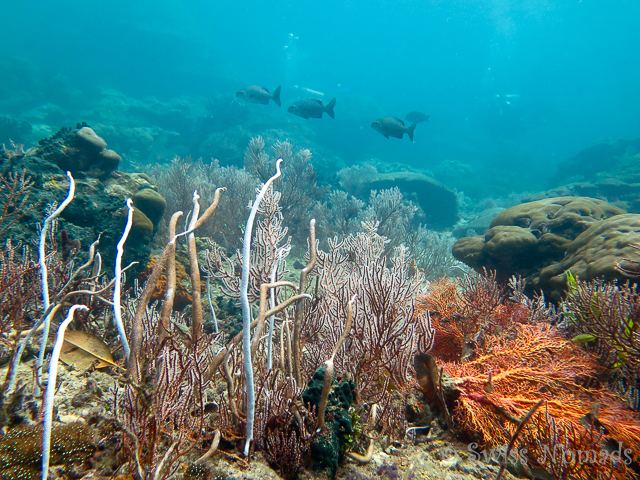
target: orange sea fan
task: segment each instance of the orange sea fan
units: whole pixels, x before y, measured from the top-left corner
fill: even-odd
[[[586,379],[596,375],[596,363],[593,357],[562,336],[555,327],[545,324],[516,324],[512,339],[489,335],[485,342],[482,354],[471,362],[444,364],[445,371],[454,377],[458,395],[453,412],[454,426],[459,433],[475,440],[486,448],[497,448],[508,443],[520,420],[539,399],[546,399],[544,412],[537,411],[532,422],[537,428],[527,427],[520,436],[520,448],[525,448],[537,458],[543,458],[545,437],[552,437],[567,450],[578,450],[586,448],[603,448],[606,440],[615,439],[632,449],[635,459],[640,451],[640,421],[635,413],[625,408],[616,396],[603,390],[589,389],[583,386]],[[625,468],[610,462],[590,470],[576,464],[574,471],[589,471],[588,475],[607,470],[615,479],[618,471],[628,473]],[[595,403],[599,408],[593,419],[607,430],[607,435],[589,435],[589,430],[595,430],[586,421]],[[561,467],[552,464],[553,458],[548,458],[542,466],[552,471]],[[596,475],[576,478],[598,478]]]
[[[529,306],[511,302],[504,302],[487,308],[482,304],[478,304],[476,300],[482,303],[483,299],[488,298],[487,289],[495,293],[500,289],[491,283],[492,278],[483,278],[482,285],[487,288],[478,288],[474,290],[476,294],[463,298],[464,294],[461,283],[455,279],[443,278],[430,284],[428,292],[424,295],[418,298],[418,308],[422,312],[427,311],[431,312],[432,322],[436,333],[434,344],[429,353],[445,362],[457,361],[472,355],[475,349],[477,340],[483,336],[483,331],[489,331],[506,336],[514,324],[529,322],[530,312]]]
[[[464,341],[464,333],[461,327],[460,319],[452,319],[444,318],[439,315],[432,315],[431,318],[433,328],[435,332],[435,337],[433,346],[430,351],[430,354],[445,362],[455,362],[460,360],[462,354]]]
[[[436,335],[430,359],[431,366],[420,357],[416,371],[425,396],[442,408],[443,403],[448,405],[450,422],[456,434],[477,442],[482,449],[501,448],[508,444],[521,421],[530,409],[542,398],[544,406],[535,412],[518,437],[516,449],[529,451],[528,460],[559,478],[584,479],[637,478],[627,463],[604,454],[602,463],[585,461],[580,456],[593,451],[606,452],[611,444],[622,445],[636,463],[640,458],[640,416],[626,407],[621,398],[606,387],[591,388],[587,385],[598,385],[600,368],[596,357],[571,341],[553,325],[558,320],[555,311],[536,299],[530,300],[522,294],[517,281],[510,282],[511,295],[496,283],[494,277],[470,275],[461,281],[441,280],[431,284],[429,292],[420,299],[420,307],[431,312]],[[443,393],[435,395],[433,388],[439,384],[439,370],[438,365],[444,367]],[[548,455],[549,446],[560,452],[560,456]]]
[[[465,417],[467,409],[473,417],[481,414],[475,410],[489,408],[505,416],[516,418],[524,416],[529,408],[542,397],[552,401],[564,392],[573,390],[581,391],[580,380],[584,379],[585,372],[592,372],[595,366],[592,357],[583,354],[569,341],[562,337],[555,328],[545,324],[530,325],[518,324],[515,338],[500,338],[496,336],[487,336],[482,353],[475,360],[463,363],[445,364],[445,371],[457,379],[460,395],[458,402],[463,408],[457,408],[456,414],[463,424],[469,424]],[[508,441],[516,426],[511,429],[500,428],[502,435],[492,426],[487,430],[493,433],[489,438],[481,439],[486,442],[498,441],[498,443]],[[496,418],[493,422],[501,423],[503,419]]]
[[[428,310],[442,318],[449,318],[460,309],[458,294],[458,283],[456,279],[443,277],[430,283],[428,292],[417,299],[417,308],[423,312]]]
[[[444,277],[430,283],[428,293],[417,298],[416,311],[421,314],[429,310],[435,334],[434,344],[430,351],[432,355],[446,361],[456,361],[460,359],[465,338],[464,325],[464,320],[458,313],[461,308],[458,295],[458,280]]]

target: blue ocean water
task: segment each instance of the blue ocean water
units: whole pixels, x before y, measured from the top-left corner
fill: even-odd
[[[271,113],[274,125],[285,132],[303,123],[314,132],[314,141],[349,165],[375,158],[385,162],[403,162],[419,168],[436,170],[446,162],[462,162],[487,178],[518,178],[516,189],[541,186],[558,162],[601,140],[640,137],[640,3],[632,0],[475,0],[377,0],[241,2],[156,0],[93,2],[66,0],[47,2],[25,0],[4,5],[3,39],[0,46],[4,65],[0,85],[0,114],[18,115],[45,102],[68,108],[80,109],[83,99],[109,88],[132,98],[158,98],[161,102],[188,95],[227,95],[232,102],[238,89],[254,83],[272,89],[281,84],[283,107],[255,105],[250,107]],[[384,138],[370,127],[372,121],[381,116],[403,117],[413,109],[431,115],[430,122],[417,125],[414,141]],[[326,102],[336,96],[336,119],[306,120],[288,114],[285,107],[297,99],[316,96]],[[71,88],[83,93],[72,100],[59,91]],[[267,121],[250,132],[256,135],[269,126]]]

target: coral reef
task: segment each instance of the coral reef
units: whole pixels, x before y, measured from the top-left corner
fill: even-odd
[[[408,431],[407,405],[416,406],[414,369],[415,354],[432,350],[439,362],[447,360],[445,378],[435,378],[430,367],[431,385],[442,385],[442,391],[432,396],[455,431],[491,447],[503,444],[538,393],[548,401],[543,417],[537,416],[519,439],[528,446],[552,431],[550,425],[578,432],[579,412],[584,416],[588,395],[604,404],[595,416],[607,428],[607,439],[637,445],[633,418],[603,385],[600,392],[586,385],[586,380],[595,378],[595,362],[553,326],[558,316],[539,299],[527,299],[517,281],[509,291],[498,284],[495,277],[467,275],[458,280],[425,281],[428,269],[434,274],[445,261],[436,253],[430,261],[420,250],[448,244],[451,238],[411,224],[416,205],[395,188],[369,193],[369,205],[337,192],[334,200],[357,209],[362,231],[349,221],[335,222],[345,231],[342,237],[316,239],[315,220],[309,222],[306,257],[297,283],[287,268],[292,242],[286,224],[309,215],[320,199],[295,190],[315,178],[304,149],[296,156],[284,142],[275,146],[294,167],[290,198],[302,199],[304,210],[286,209],[278,183],[261,187],[260,201],[254,199],[255,229],[244,249],[235,253],[214,239],[208,243],[210,251],[197,255],[204,242],[195,235],[228,223],[227,232],[250,232],[250,226],[240,226],[262,173],[268,172],[272,158],[264,153],[264,145],[256,141],[251,151],[256,172],[176,158],[164,184],[176,187],[166,198],[169,210],[180,204],[192,212],[182,231],[180,213],[174,213],[168,223],[165,248],[150,266],[145,285],[128,290],[122,298],[91,261],[77,270],[72,261],[83,249],[69,226],[63,234],[54,228],[46,246],[52,309],[68,310],[69,302],[86,305],[87,310],[72,320],[76,330],[96,332],[114,351],[116,385],[101,401],[113,426],[107,438],[117,455],[105,473],[144,478],[210,478],[221,471],[210,468],[223,458],[242,464],[241,451],[253,463],[262,456],[286,478],[298,478],[316,460],[330,476],[338,476],[346,457],[376,471],[382,462],[373,452],[380,447],[399,448],[392,440],[403,440]],[[77,181],[80,198],[87,187],[138,194],[132,216],[144,213],[143,221],[133,219],[134,229],[142,222],[150,232],[162,228],[164,204],[145,175],[126,175],[113,171],[104,182],[87,178]],[[213,332],[203,329],[200,271],[205,271],[221,293],[217,306],[240,300],[249,326],[233,336],[227,331]],[[6,351],[12,351],[21,337],[20,330],[31,328],[45,315],[37,297],[24,296],[29,305],[8,297]],[[26,177],[12,176],[5,181],[6,201],[19,204],[33,188]],[[23,261],[25,278],[37,269],[28,255],[7,243],[4,252],[8,265]],[[223,200],[236,193],[219,188],[227,178],[246,188],[248,198]],[[20,281],[5,271],[7,295],[25,290]],[[180,268],[186,237],[190,282],[184,281],[187,271]],[[179,284],[192,306],[180,311]],[[394,478],[401,467],[378,470],[378,475]],[[118,340],[110,319],[124,319]],[[567,413],[560,412],[554,395],[570,406]],[[64,211],[57,228],[71,224]],[[11,156],[29,163],[31,156],[21,153]],[[557,434],[572,448],[571,434]],[[332,205],[343,218],[348,208]],[[255,396],[246,395],[252,377]],[[341,376],[331,383],[333,367]],[[129,342],[129,352],[120,344],[123,338]],[[199,183],[206,188],[187,194]],[[200,214],[200,200],[209,206]]]
[[[247,204],[255,194],[255,186],[258,181],[257,177],[244,170],[235,166],[221,167],[218,161],[214,159],[211,163],[206,164],[200,160],[194,162],[191,158],[185,158],[175,157],[168,168],[157,167],[149,170],[160,191],[166,196],[168,211],[179,211],[188,212],[192,207],[192,193],[196,189],[205,203],[212,200],[216,186],[223,185],[235,194],[223,196],[219,208],[221,213],[203,226],[200,234],[210,238],[227,249],[233,250],[239,247],[242,236],[241,224],[236,219],[246,215]]]
[[[449,275],[452,268],[460,263],[450,254],[455,239],[448,233],[430,230],[423,224],[418,223],[419,219],[416,215],[419,208],[414,202],[406,200],[398,187],[380,191],[370,190],[368,204],[342,190],[333,190],[327,196],[327,202],[316,204],[313,210],[315,216],[318,220],[318,230],[327,239],[335,236],[343,237],[358,231],[361,222],[378,223],[378,233],[389,238],[384,250],[389,254],[397,247],[402,245],[408,248],[413,258],[416,268],[422,271],[428,280],[435,279]],[[321,240],[321,246],[326,249],[327,245]],[[352,168],[347,171],[360,170]]]

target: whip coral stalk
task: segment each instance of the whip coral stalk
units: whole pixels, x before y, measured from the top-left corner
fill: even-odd
[[[250,334],[251,316],[251,310],[248,295],[248,288],[250,269],[250,253],[252,232],[254,220],[260,204],[268,189],[275,180],[281,176],[280,164],[283,158],[279,158],[276,163],[276,174],[267,180],[258,194],[253,204],[246,224],[242,252],[243,260],[241,281],[240,282],[240,295],[242,308],[243,322],[243,346],[244,366],[246,383],[247,407],[246,440],[244,453],[248,458],[251,441],[253,440],[253,429],[255,414],[255,391],[253,371],[251,356],[251,338]]]
[[[39,258],[41,278],[43,302],[43,308],[46,312],[50,305],[48,283],[48,271],[46,263],[46,256],[45,247],[47,234],[53,222],[73,199],[75,191],[75,183],[73,177],[69,171],[66,171],[69,181],[69,188],[67,198],[45,219],[40,233],[39,248]],[[47,315],[45,319],[44,327],[41,339],[40,348],[36,366],[36,386],[39,382],[42,365],[45,353],[51,320],[51,316]]]
[[[42,459],[42,480],[46,480],[48,476],[48,472],[50,456],[50,448],[53,411],[53,404],[56,388],[57,370],[58,362],[64,339],[64,334],[67,327],[73,319],[74,314],[77,309],[84,310],[88,310],[87,306],[75,304],[71,307],[65,319],[60,326],[57,333],[56,340],[49,364],[49,374],[47,387],[45,395],[44,408]]]
[[[129,362],[130,352],[130,348],[127,340],[121,313],[121,285],[122,269],[121,264],[124,251],[124,245],[132,226],[133,209],[132,200],[128,197],[126,204],[128,209],[127,222],[122,236],[117,246],[117,252],[115,264],[115,281],[113,298],[114,312],[114,317],[127,362]]]
[[[190,271],[192,284],[193,310],[191,328],[191,338],[192,346],[197,345],[197,340],[201,333],[203,320],[203,316],[201,300],[201,288],[200,269],[198,263],[194,230],[198,228],[216,209],[220,199],[221,192],[226,190],[226,188],[219,188],[215,190],[214,201],[201,217],[199,217],[200,207],[198,200],[200,198],[196,191],[194,191],[193,198],[193,211],[187,234],[188,251],[190,263]],[[175,269],[175,259],[172,259],[172,269]]]

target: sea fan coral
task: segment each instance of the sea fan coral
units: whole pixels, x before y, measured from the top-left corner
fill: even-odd
[[[414,387],[410,377],[413,354],[431,349],[434,333],[429,315],[417,310],[415,298],[419,292],[424,278],[420,272],[411,272],[408,251],[403,247],[396,248],[390,263],[384,253],[387,239],[377,233],[377,224],[364,223],[365,232],[349,236],[340,242],[336,239],[329,241],[329,252],[318,252],[318,299],[311,304],[303,334],[309,354],[303,360],[307,378],[331,355],[331,350],[344,330],[347,304],[356,295],[352,330],[345,343],[346,347],[336,354],[336,370],[349,373],[356,384],[359,398],[372,403],[380,403],[380,423],[396,434],[404,429],[404,404],[398,402]]]
[[[537,411],[518,437],[518,452],[526,448],[528,461],[564,478],[635,478],[629,467],[632,460],[637,462],[640,445],[640,419],[624,405],[619,396],[604,387],[588,388],[597,380],[599,365],[596,357],[586,353],[551,323],[555,318],[552,310],[547,310],[546,322],[540,321],[542,311],[539,300],[524,300],[515,292],[511,297],[519,299],[518,303],[506,299],[506,295],[498,295],[499,288],[490,276],[477,281],[469,275],[454,295],[450,288],[445,293],[451,300],[446,317],[439,317],[434,352],[445,352],[449,357],[439,359],[445,375],[450,376],[445,383],[445,401],[451,411],[451,425],[459,435],[473,440],[484,449],[498,448],[507,444],[529,409],[541,399],[545,401],[543,407]],[[440,336],[447,338],[459,336],[461,330],[473,345],[473,354],[449,361],[452,352],[438,347]],[[612,443],[628,450],[629,462],[602,453],[602,462],[577,461],[567,462],[566,456],[576,452],[606,452]],[[436,307],[442,302],[438,295],[427,296],[421,305]],[[432,379],[420,385],[433,387],[437,383]],[[424,369],[433,376],[437,369]],[[431,392],[425,392],[427,397],[433,399]],[[474,288],[462,290],[470,285]]]

